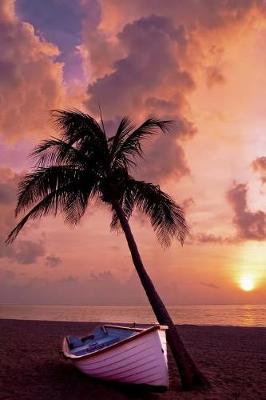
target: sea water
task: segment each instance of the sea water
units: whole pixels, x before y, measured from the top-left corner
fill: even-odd
[[[128,323],[155,323],[156,319],[150,307],[148,306],[83,306],[49,305],[0,305],[0,319],[7,319],[38,320],[63,321],[76,321]],[[209,325],[220,325],[266,327],[266,305],[183,305],[173,306],[167,307],[173,319],[176,324]]]

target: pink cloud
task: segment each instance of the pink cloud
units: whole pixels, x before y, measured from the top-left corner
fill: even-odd
[[[252,169],[260,175],[260,178],[263,184],[266,183],[266,158],[265,156],[261,156],[254,160],[251,165]]]

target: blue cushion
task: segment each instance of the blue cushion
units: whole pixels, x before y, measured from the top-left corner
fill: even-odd
[[[83,345],[84,344],[81,340],[80,338],[73,336],[69,336],[68,339],[69,347],[70,349],[74,349],[75,348]]]

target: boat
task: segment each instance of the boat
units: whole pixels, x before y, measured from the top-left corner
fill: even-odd
[[[156,325],[146,328],[128,327],[112,325],[103,325],[98,327],[87,336],[83,337],[68,336],[63,339],[63,353],[64,357],[70,360],[80,371],[93,378],[130,384],[144,385],[161,390],[165,390],[169,387],[168,368],[166,337],[165,333],[167,326]]]

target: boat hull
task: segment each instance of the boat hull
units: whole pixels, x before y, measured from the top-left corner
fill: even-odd
[[[151,329],[135,335],[131,340],[126,340],[101,352],[97,352],[83,357],[71,358],[71,360],[78,369],[89,376],[100,379],[132,384],[147,385],[160,388],[168,388],[169,384],[168,374],[167,351],[165,329],[161,329],[156,327],[156,329]]]

